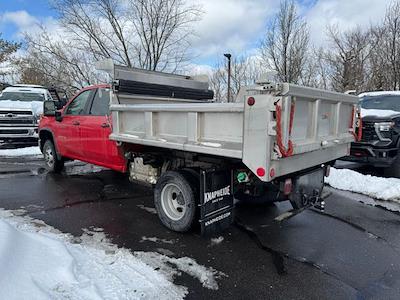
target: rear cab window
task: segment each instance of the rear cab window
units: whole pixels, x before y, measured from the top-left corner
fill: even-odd
[[[66,110],[66,115],[84,115],[86,111],[87,104],[90,99],[93,92],[93,90],[86,90],[81,93],[75,98],[72,101],[68,106]]]
[[[99,88],[97,90],[92,103],[90,110],[90,115],[98,116],[102,116],[109,115],[109,111],[110,93],[110,89],[108,88]]]

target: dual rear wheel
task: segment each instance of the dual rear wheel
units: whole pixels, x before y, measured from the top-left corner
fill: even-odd
[[[193,175],[188,172],[182,171],[168,171],[161,175],[154,189],[154,203],[159,217],[164,226],[174,231],[183,232],[190,230],[197,218],[198,191],[199,181]]]

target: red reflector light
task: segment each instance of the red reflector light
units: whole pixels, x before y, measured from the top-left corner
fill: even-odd
[[[284,183],[283,192],[285,196],[289,195],[292,191],[292,181],[289,177],[289,179],[286,179]]]
[[[272,168],[270,170],[269,176],[270,174],[270,178],[276,177],[275,176],[275,170],[276,169]]]
[[[260,167],[260,169],[259,167],[256,171],[257,175],[261,177],[265,176],[265,169]]]
[[[253,106],[255,104],[255,100],[254,97],[249,97],[247,101],[247,102],[249,106]]]

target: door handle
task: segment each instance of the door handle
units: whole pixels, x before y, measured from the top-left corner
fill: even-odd
[[[73,121],[72,124],[73,125],[77,126],[81,124],[80,123],[79,121]]]
[[[101,126],[103,128],[109,128],[110,126],[110,124],[108,123],[102,123]]]

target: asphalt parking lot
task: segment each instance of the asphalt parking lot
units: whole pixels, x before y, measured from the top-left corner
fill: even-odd
[[[79,236],[88,228],[102,228],[109,239],[119,246],[135,251],[152,251],[175,257],[189,256],[200,264],[217,270],[224,274],[217,279],[219,288],[215,290],[204,288],[198,281],[184,273],[174,278],[174,282],[189,288],[188,299],[250,299],[398,299],[400,294],[400,214],[394,205],[390,211],[371,198],[328,188],[331,195],[327,198],[324,212],[309,209],[283,222],[274,221],[275,217],[290,209],[290,204],[285,202],[272,205],[260,205],[238,204],[235,209],[236,221],[217,241],[201,237],[198,231],[185,234],[178,234],[165,229],[159,222],[155,212],[150,188],[130,183],[125,176],[106,170],[100,170],[81,164],[71,163],[63,174],[47,174],[40,157],[10,158],[1,157],[0,162],[0,207],[9,210],[23,210],[24,214],[40,220],[64,232]]]

